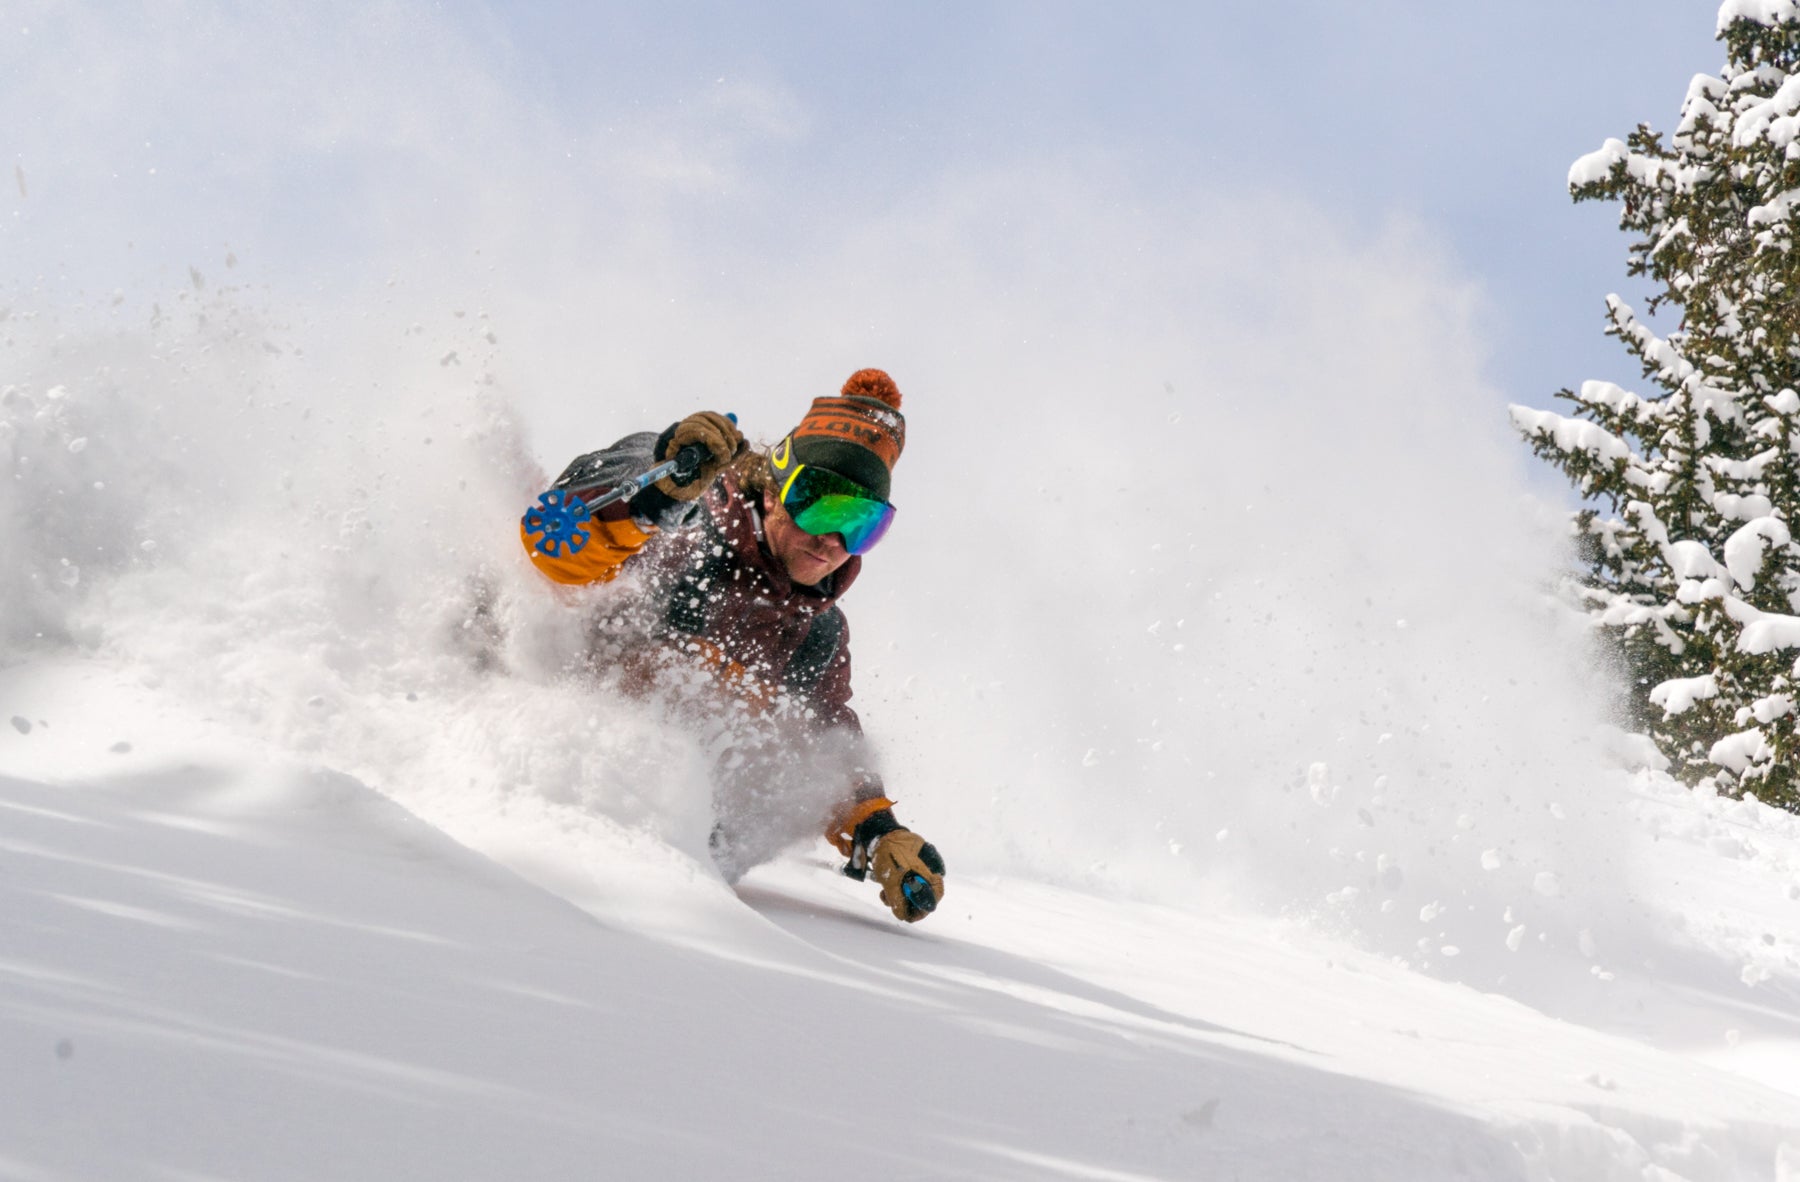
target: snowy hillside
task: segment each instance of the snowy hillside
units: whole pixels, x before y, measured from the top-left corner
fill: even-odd
[[[548,803],[437,819],[473,850],[344,773],[293,763],[234,739],[96,661],[15,664],[0,693],[31,708],[4,732],[4,915],[0,1175],[10,1178],[840,1177],[845,1170],[930,1178],[1785,1178],[1800,1166],[1795,1054],[1792,959],[1753,992],[1683,987],[1630,965],[1603,986],[1608,1008],[1566,1021],[1500,996],[1429,979],[1290,923],[1132,903],[989,874],[964,875],[932,924],[901,929],[812,851],[755,874],[733,895],[693,863],[602,817]],[[1694,931],[1723,918],[1718,894],[1793,880],[1800,842],[1789,827],[1648,801],[1643,841],[1659,837],[1697,903],[1683,914]]]

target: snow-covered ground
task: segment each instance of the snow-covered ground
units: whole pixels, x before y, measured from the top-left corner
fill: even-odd
[[[1667,860],[1675,907],[1700,960],[1746,923],[1770,930],[1755,985],[1705,986],[1631,965],[1585,996],[1578,976],[1561,1017],[1502,995],[1436,980],[1288,921],[1121,901],[1008,876],[962,875],[932,922],[905,928],[886,919],[863,888],[831,873],[821,845],[752,874],[734,894],[692,860],[604,817],[538,800],[483,815],[409,812],[352,776],[248,743],[104,661],[65,658],[17,663],[0,675],[1,753],[0,1175],[8,1178],[839,1177],[846,1172],[938,1178],[1790,1178],[1800,1167],[1800,1041],[1791,920],[1800,838],[1778,818],[1647,790],[1639,839]]]

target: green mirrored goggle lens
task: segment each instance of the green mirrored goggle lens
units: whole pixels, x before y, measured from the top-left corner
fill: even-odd
[[[893,519],[894,507],[886,503],[836,495],[826,495],[792,516],[796,525],[807,533],[819,536],[835,533],[843,535],[845,548],[852,555],[865,554],[884,536]]]
[[[864,554],[880,541],[892,523],[895,508],[892,504],[872,497],[858,484],[825,470],[802,465],[783,487],[781,501],[798,527],[815,537],[835,533],[842,535],[846,550],[853,555]]]

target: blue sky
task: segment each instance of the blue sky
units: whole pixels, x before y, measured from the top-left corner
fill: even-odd
[[[861,239],[971,177],[1018,177],[1010,199],[1024,216],[1069,177],[1097,211],[1153,210],[1136,251],[1203,234],[1209,200],[1303,201],[1368,243],[1402,223],[1480,294],[1485,373],[1501,397],[1544,404],[1555,387],[1595,376],[1636,383],[1623,354],[1599,334],[1603,296],[1628,286],[1614,210],[1570,205],[1564,183],[1571,160],[1641,120],[1670,127],[1691,74],[1720,66],[1712,5],[1661,0],[1503,3],[1075,4],[472,4],[327,4],[253,10],[226,5],[26,4],[0,37],[0,134],[30,191],[0,228],[0,248],[19,250],[17,273],[64,274],[77,288],[129,287],[140,273],[173,280],[229,251],[302,288],[329,288],[378,256],[384,268],[437,251],[439,267],[475,269],[474,250],[532,260],[635,257],[643,286],[678,273],[747,295]],[[1080,285],[1092,259],[1072,250],[1054,281]],[[1011,245],[1016,254],[1058,254],[1047,230]],[[528,291],[532,276],[502,269],[500,283]]]
[[[1600,368],[1618,370],[1622,354],[1599,334],[1603,295],[1625,287],[1624,248],[1610,209],[1571,205],[1565,176],[1572,159],[1643,121],[1670,128],[1690,76],[1722,64],[1711,5],[1667,0],[1442,4],[1388,0],[1354,5],[1323,3],[784,5],[698,4],[664,7],[554,5],[477,9],[501,37],[512,84],[539,91],[572,119],[604,119],[621,105],[673,103],[719,77],[786,88],[810,120],[805,139],[760,164],[798,208],[817,209],[823,191],[852,203],[864,195],[901,193],[941,171],[982,161],[1103,154],[1120,163],[1131,188],[1118,199],[1179,198],[1193,188],[1301,192],[1365,227],[1402,215],[1443,236],[1460,267],[1486,288],[1492,302],[1493,376],[1512,398],[1537,399]]]

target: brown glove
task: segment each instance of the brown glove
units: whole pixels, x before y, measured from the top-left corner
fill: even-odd
[[[907,829],[895,829],[875,839],[869,851],[869,873],[881,885],[881,897],[898,918],[906,922],[916,922],[932,912],[942,898],[944,891],[943,877],[945,866],[935,847]]]
[[[705,453],[697,472],[684,483],[678,483],[672,474],[651,486],[676,501],[691,501],[703,495],[726,465],[742,452],[747,445],[736,424],[724,415],[709,410],[693,414],[674,424],[658,438],[657,459],[664,462],[675,459],[684,448],[697,444]]]

